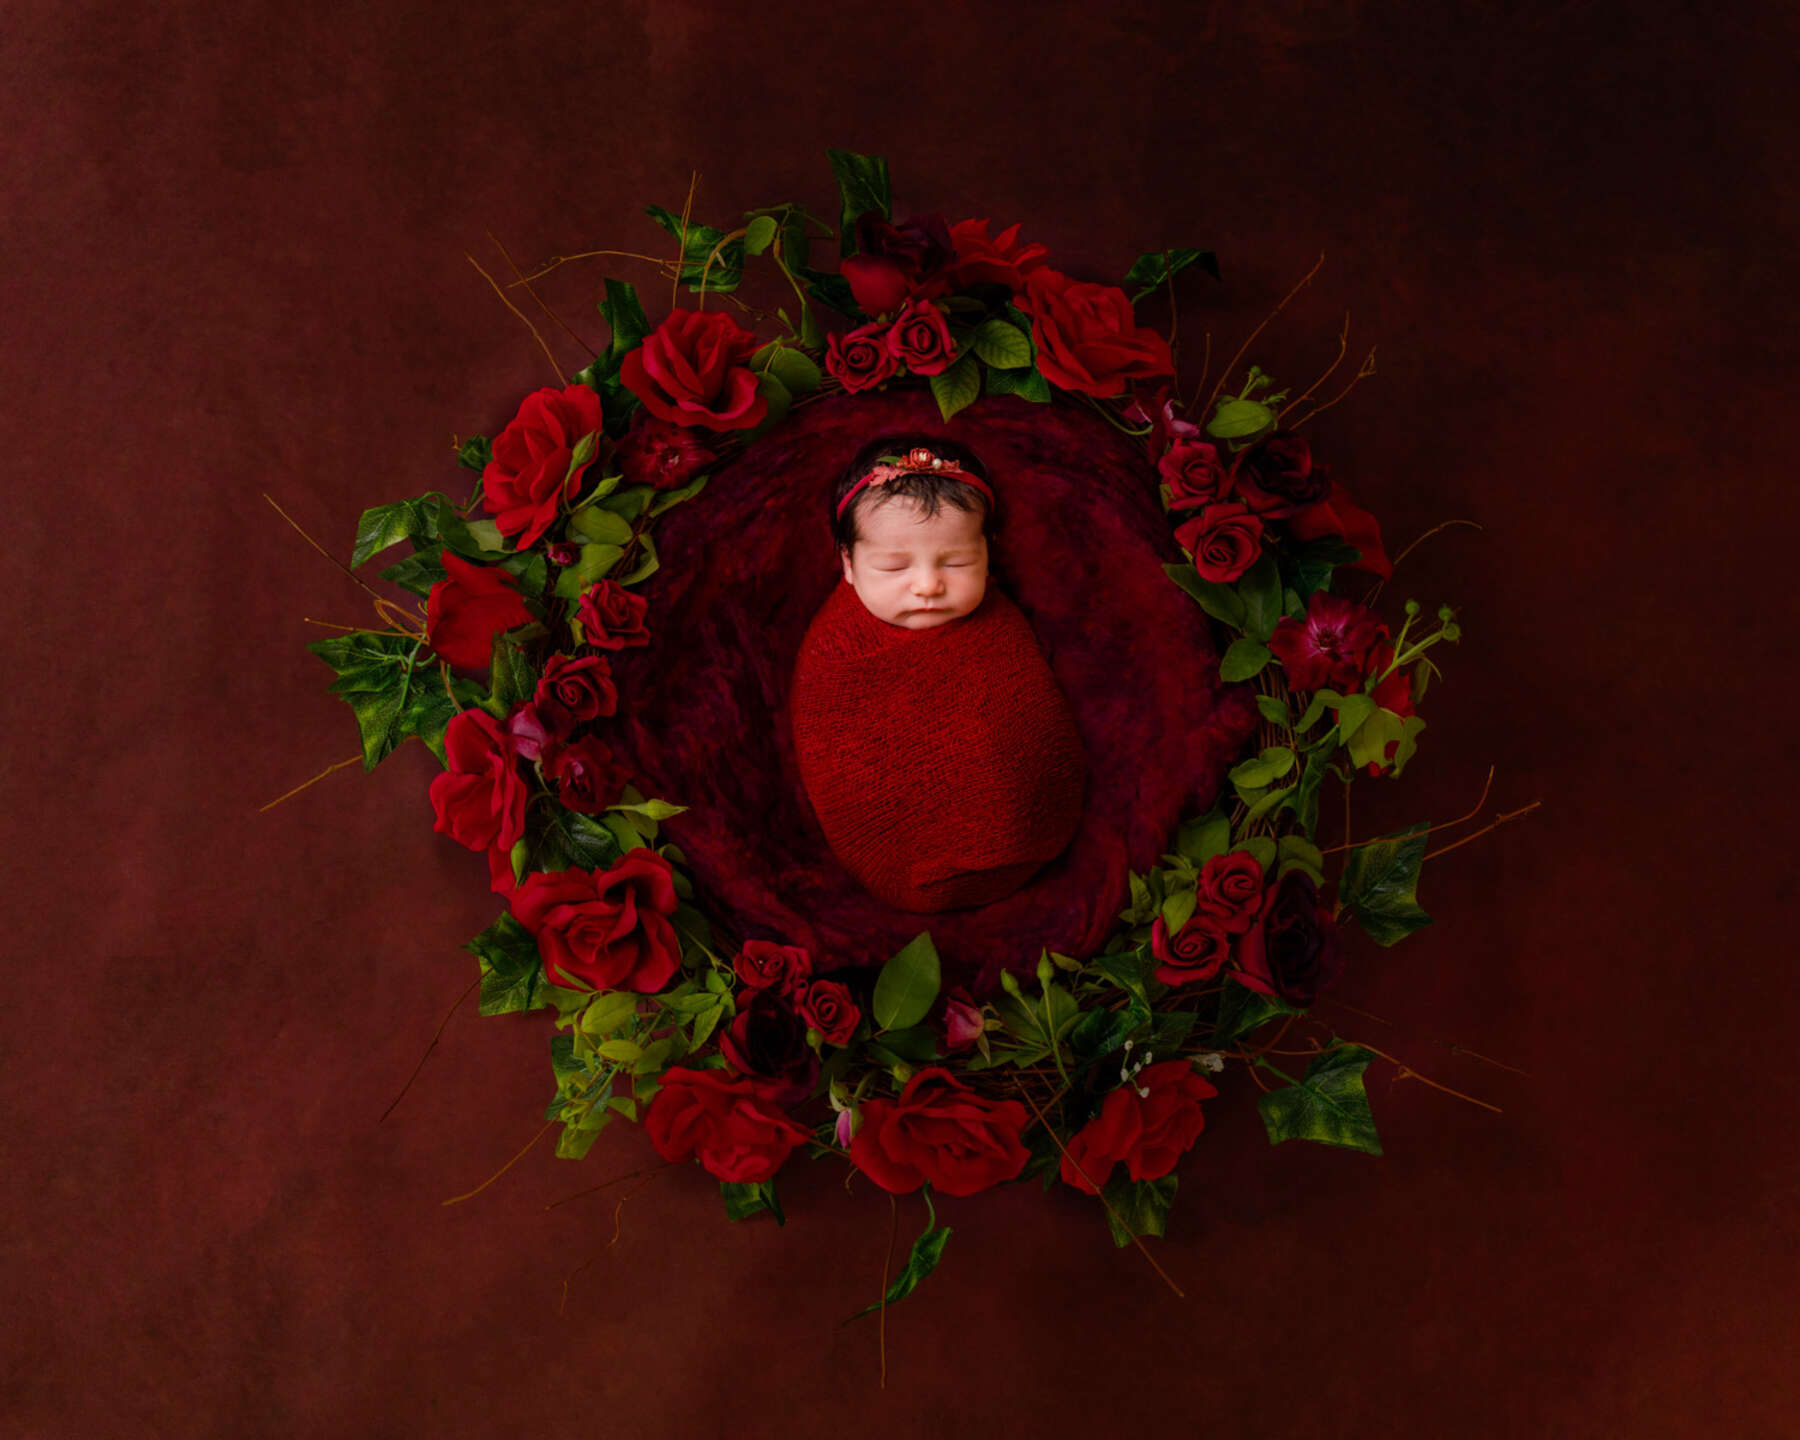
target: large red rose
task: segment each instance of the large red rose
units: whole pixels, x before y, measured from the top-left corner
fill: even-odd
[[[446,549],[440,555],[448,576],[433,586],[427,600],[427,632],[432,650],[457,669],[481,670],[490,666],[493,635],[530,623],[532,618],[511,576],[502,570],[468,561]]]
[[[908,1193],[927,1183],[944,1193],[963,1197],[1016,1177],[1030,1158],[1020,1136],[1029,1116],[1017,1101],[994,1101],[980,1097],[943,1067],[927,1067],[914,1074],[897,1101],[868,1100],[861,1107],[862,1123],[850,1145],[851,1160],[879,1186],[894,1193]]]
[[[825,370],[838,380],[846,392],[854,394],[872,388],[898,373],[898,364],[887,343],[888,327],[877,320],[843,334],[833,333],[828,336]]]
[[[571,385],[560,391],[545,387],[525,398],[516,416],[493,442],[491,458],[482,475],[484,508],[503,534],[513,538],[520,549],[533,543],[555,522],[560,506],[576,492],[581,471],[570,472],[574,452],[584,436],[598,436],[603,424],[600,395],[586,385]]]
[[[1218,583],[1228,583],[1241,577],[1256,561],[1262,553],[1263,522],[1240,503],[1219,503],[1205,506],[1198,515],[1175,529],[1175,539],[1192,556],[1196,571],[1204,579]]]
[[[1049,381],[1063,389],[1103,398],[1123,394],[1128,379],[1173,375],[1174,367],[1168,344],[1160,334],[1136,324],[1129,298],[1117,287],[1080,282],[1045,266],[1031,271],[1017,303],[1032,318],[1038,368]]]
[[[1392,577],[1392,564],[1385,551],[1378,523],[1372,514],[1356,504],[1343,484],[1332,481],[1328,498],[1299,511],[1288,519],[1289,532],[1297,539],[1308,540],[1328,535],[1340,537],[1359,551],[1359,559],[1348,563],[1348,568],[1365,570],[1383,579]]]
[[[692,429],[656,418],[641,410],[634,417],[630,430],[619,442],[614,451],[613,464],[627,483],[647,485],[660,490],[677,489],[714,464],[719,457]]]
[[[677,308],[639,346],[626,354],[621,364],[620,379],[653,415],[678,424],[720,430],[751,429],[767,415],[767,399],[757,391],[757,378],[744,363],[759,347],[755,335],[722,311],[703,312]]]
[[[608,578],[590,587],[579,598],[576,617],[582,625],[584,643],[597,648],[613,650],[649,644],[650,636],[645,621],[649,601]]]
[[[1343,966],[1342,940],[1329,906],[1320,901],[1315,881],[1303,871],[1295,870],[1282,877],[1266,902],[1260,923],[1245,935],[1239,949],[1237,979],[1248,988],[1304,1007],[1312,1005],[1319,992],[1335,981]]]
[[[646,848],[633,849],[611,869],[598,873],[576,869],[528,875],[510,898],[513,916],[536,938],[549,980],[574,989],[615,989],[654,994],[666,986],[679,967],[680,943],[667,917],[674,913],[677,903],[669,862]]]
[[[1268,648],[1286,669],[1288,686],[1297,691],[1308,691],[1326,687],[1345,692],[1360,688],[1373,648],[1389,638],[1387,627],[1373,611],[1358,602],[1320,590],[1309,596],[1307,615],[1301,621],[1283,616],[1268,642]]]
[[[542,766],[544,776],[557,786],[560,803],[571,810],[594,815],[617,803],[630,778],[630,773],[617,763],[610,748],[596,737],[590,735],[565,744],[551,745],[545,755]]]
[[[1329,493],[1330,482],[1327,468],[1313,461],[1307,439],[1291,432],[1276,431],[1239,454],[1233,468],[1238,497],[1252,509],[1270,519],[1290,517],[1323,501]]]
[[[1232,476],[1220,460],[1217,448],[1209,442],[1183,439],[1171,446],[1158,463],[1159,474],[1170,490],[1169,509],[1176,510],[1204,507],[1224,500],[1230,495],[1233,484]]]
[[[1159,964],[1153,975],[1158,981],[1173,986],[1207,981],[1218,975],[1230,957],[1231,935],[1212,916],[1197,911],[1179,931],[1171,935],[1166,922],[1159,913],[1154,920],[1152,931],[1152,951]]]
[[[538,721],[558,738],[565,738],[581,725],[617,712],[618,693],[611,676],[610,663],[605,656],[573,657],[558,653],[551,656],[541,677],[532,701]]]
[[[1261,865],[1248,850],[1234,850],[1210,858],[1201,869],[1197,883],[1197,914],[1210,915],[1224,930],[1241,935],[1250,928],[1260,911],[1264,893],[1264,873]]]
[[[1115,1165],[1123,1161],[1133,1181],[1154,1180],[1168,1174],[1201,1133],[1205,1123],[1199,1102],[1217,1096],[1217,1088],[1200,1076],[1188,1060],[1176,1060],[1149,1065],[1105,1097],[1099,1112],[1068,1143],[1060,1166],[1063,1181],[1092,1195],[1105,1186]]]
[[[1015,293],[1023,289],[1027,275],[1045,264],[1049,253],[1046,247],[1038,243],[1020,245],[1017,239],[1020,225],[1015,223],[991,239],[988,234],[989,219],[960,220],[949,228],[957,259],[951,271],[951,288],[961,290],[977,284],[998,284]]]
[[[937,374],[948,368],[954,358],[954,343],[943,314],[927,301],[914,300],[908,302],[887,332],[885,344],[894,359],[915,374],[925,375]]]
[[[665,1073],[662,1087],[645,1114],[644,1127],[656,1151],[668,1162],[694,1157],[717,1179],[736,1183],[762,1183],[774,1177],[793,1151],[809,1139],[809,1132],[788,1118],[761,1090],[756,1080],[715,1070],[697,1070],[677,1067]]]
[[[434,778],[428,791],[435,815],[434,829],[470,849],[509,848],[522,836],[528,795],[509,736],[498,721],[481,709],[470,708],[453,717],[445,733],[446,771]]]

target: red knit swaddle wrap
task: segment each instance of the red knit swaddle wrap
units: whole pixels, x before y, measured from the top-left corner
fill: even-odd
[[[829,845],[846,870],[871,893],[898,910],[932,912],[984,905],[1012,893],[1069,845],[1081,818],[1085,770],[1081,744],[1070,711],[1028,622],[1014,604],[991,584],[975,612],[939,627],[912,631],[872,616],[848,583],[840,583],[805,633],[789,697],[795,749],[804,787]]]

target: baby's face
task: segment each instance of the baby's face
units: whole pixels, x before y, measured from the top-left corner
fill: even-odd
[[[866,505],[856,518],[861,539],[842,556],[845,578],[871,613],[888,623],[915,629],[932,628],[973,612],[984,596],[988,573],[988,552],[980,514],[944,505],[932,516],[910,499],[895,499],[879,505]]]

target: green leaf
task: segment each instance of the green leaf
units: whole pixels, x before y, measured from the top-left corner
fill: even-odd
[[[741,279],[744,255],[743,238],[727,241],[725,232],[714,227],[696,223],[690,216],[686,226],[679,280],[695,293],[708,292],[727,293],[736,289]],[[661,207],[653,205],[646,207],[646,213],[671,235],[681,240],[684,234],[682,218]]]
[[[431,589],[446,578],[447,572],[437,552],[422,549],[380,572],[381,577],[421,597],[428,596]]]
[[[605,825],[592,817],[552,805],[533,806],[531,824],[526,837],[529,851],[528,864],[531,869],[554,872],[570,868],[604,870],[620,858],[623,851],[617,839]]]
[[[1288,834],[1280,837],[1277,846],[1278,865],[1277,877],[1297,869],[1311,876],[1315,883],[1322,886],[1324,882],[1323,856],[1318,847],[1302,835]]]
[[[530,1010],[555,1003],[551,991],[558,989],[545,976],[536,941],[514,917],[503,912],[489,928],[463,946],[477,957],[481,971],[479,1013],[484,1016]]]
[[[875,211],[884,220],[890,218],[890,188],[887,160],[883,157],[827,148],[827,156],[839,190],[841,205],[840,234],[840,254],[846,257],[856,253],[855,223],[864,212]]]
[[[1427,842],[1428,825],[1423,821],[1405,830],[1361,845],[1350,851],[1338,884],[1338,896],[1374,941],[1388,947],[1432,921],[1417,903],[1416,888]]]
[[[785,1217],[776,1193],[774,1179],[758,1183],[736,1182],[721,1182],[721,1192],[729,1218],[735,1222],[766,1211],[773,1215],[778,1225],[785,1225]]]
[[[980,372],[973,354],[965,354],[947,369],[929,377],[930,390],[938,404],[942,417],[947,421],[978,398],[981,387]]]
[[[1259,694],[1256,698],[1256,703],[1259,713],[1263,719],[1273,725],[1285,727],[1292,717],[1288,705],[1281,699],[1276,696]]]
[[[619,584],[628,586],[639,582],[654,573],[660,566],[660,562],[652,535],[647,531],[637,536],[640,554],[637,563],[626,573],[619,578]]]
[[[1176,847],[1178,852],[1199,866],[1229,849],[1230,818],[1221,810],[1216,808],[1206,815],[1185,823],[1177,830]]]
[[[799,271],[804,280],[807,294],[823,305],[852,320],[861,320],[864,316],[854,297],[854,293],[846,280],[837,271],[825,271],[803,266]]]
[[[708,474],[703,474],[678,489],[662,492],[649,508],[649,513],[652,517],[660,515],[677,505],[698,495],[706,486],[710,478]]]
[[[1265,552],[1240,579],[1237,586],[1245,605],[1244,631],[1248,637],[1263,641],[1268,640],[1283,617],[1282,592],[1278,567],[1271,555]]]
[[[633,523],[642,516],[659,493],[652,486],[635,484],[598,497],[594,502],[596,506]]]
[[[621,546],[629,542],[632,534],[632,524],[619,514],[596,504],[581,509],[572,516],[569,523],[570,537],[580,542]]]
[[[1250,826],[1288,799],[1294,792],[1295,787],[1291,785],[1268,791],[1256,797],[1249,805],[1247,812],[1240,823],[1240,829],[1247,831]]]
[[[1122,284],[1126,287],[1135,285],[1141,287],[1131,298],[1133,305],[1145,298],[1177,274],[1197,262],[1216,279],[1221,278],[1214,252],[1183,248],[1141,254],[1124,277]]]
[[[657,822],[685,812],[688,807],[673,804],[662,799],[648,799],[641,803],[621,804],[608,807],[610,811],[642,815]]]
[[[1299,1084],[1260,1095],[1258,1103],[1271,1143],[1300,1138],[1380,1155],[1382,1151],[1364,1086],[1363,1073],[1375,1056],[1364,1048],[1352,1045],[1324,1052],[1313,1061]]]
[[[1028,335],[1015,326],[995,317],[984,322],[975,330],[972,343],[974,352],[981,361],[994,368],[1012,370],[1029,366],[1033,359],[1032,343]]]
[[[1327,536],[1308,541],[1293,543],[1284,567],[1291,578],[1291,585],[1303,600],[1316,591],[1330,589],[1333,570],[1338,565],[1355,561],[1360,555],[1359,551],[1336,536]]]
[[[1259,673],[1270,661],[1271,653],[1266,645],[1248,637],[1240,637],[1229,646],[1220,664],[1220,675],[1223,680],[1230,682],[1247,680]]]
[[[1348,744],[1351,738],[1377,708],[1375,701],[1366,694],[1351,694],[1343,697],[1337,708],[1337,731],[1340,743]]]
[[[359,520],[349,568],[358,568],[374,555],[403,541],[414,540],[422,544],[436,538],[438,505],[445,497],[434,494],[365,510]]]
[[[543,625],[534,622],[515,631],[495,633],[492,643],[490,665],[490,690],[492,697],[507,713],[534,694],[537,682],[537,671],[528,654],[526,647],[535,634],[543,634]]]
[[[1146,1005],[1150,1004],[1146,986],[1159,962],[1147,951],[1139,950],[1098,957],[1089,962],[1088,970],[1104,977],[1125,990],[1135,1001]]]
[[[1283,746],[1273,746],[1265,749],[1257,756],[1239,763],[1228,772],[1229,777],[1240,790],[1265,786],[1284,775],[1293,767],[1295,756],[1293,749]]]
[[[406,637],[358,631],[309,643],[307,648],[335,670],[338,676],[329,691],[343,697],[355,713],[361,735],[365,770],[372,770],[409,732],[404,725],[413,691],[437,680],[434,671],[418,662],[423,645]]]
[[[492,447],[488,436],[474,435],[456,447],[458,463],[478,474],[483,472],[492,459]]]
[[[609,1035],[623,1028],[635,1018],[642,997],[635,993],[623,991],[608,991],[597,994],[581,1013],[579,1024],[582,1031],[590,1035]]]
[[[1110,1208],[1106,1215],[1115,1244],[1120,1247],[1131,1244],[1134,1236],[1162,1236],[1178,1185],[1178,1177],[1172,1173],[1155,1180],[1132,1181],[1123,1166],[1119,1166],[1102,1192]]]
[[[757,438],[779,425],[786,417],[792,405],[792,392],[773,372],[765,371],[758,376],[757,392],[767,401],[767,409],[764,419],[751,431],[751,438]]]
[[[1084,1063],[1099,1059],[1116,1052],[1137,1028],[1151,1019],[1152,1011],[1147,1003],[1135,998],[1122,1010],[1091,1010],[1083,1012],[1068,1033],[1068,1047]]]
[[[777,222],[771,215],[761,215],[749,221],[743,241],[745,254],[753,256],[763,254],[774,240],[777,233]]]
[[[1299,1012],[1281,1000],[1252,990],[1232,979],[1227,982],[1221,996],[1218,1013],[1210,1043],[1215,1046],[1226,1047],[1245,1037],[1275,1018]]]
[[[611,333],[607,359],[615,371],[624,354],[639,345],[651,329],[633,284],[609,278],[604,281],[604,294],[597,306]]]
[[[953,1231],[948,1228],[938,1229],[935,1225],[935,1213],[928,1190],[924,1194],[927,1211],[927,1226],[915,1241],[906,1266],[889,1286],[884,1301],[866,1307],[848,1319],[853,1320],[898,1303],[913,1293],[919,1283],[929,1276],[938,1264],[945,1246]]]
[[[883,1031],[906,1029],[923,1020],[937,996],[941,982],[941,963],[929,932],[922,932],[887,961],[882,968],[874,989],[873,1012],[877,1027]]]
[[[1020,369],[988,368],[986,372],[986,393],[991,396],[1002,395],[1016,395],[1032,403],[1047,404],[1053,399],[1050,384],[1034,366]]]
[[[1276,842],[1270,837],[1258,836],[1243,841],[1234,848],[1246,850],[1255,860],[1265,875],[1275,868],[1277,853]]]
[[[1232,399],[1221,402],[1217,413],[1206,425],[1206,433],[1217,439],[1247,439],[1258,436],[1275,427],[1277,416],[1269,407],[1253,400]]]
[[[882,1047],[897,1057],[912,1064],[925,1064],[937,1057],[937,1037],[928,1025],[918,1024],[907,1028],[887,1031],[881,1037]]]
[[[1197,601],[1205,612],[1222,623],[1240,631],[1244,628],[1246,608],[1243,599],[1233,587],[1206,580],[1198,575],[1193,565],[1189,564],[1165,564],[1165,571],[1176,584]]]
[[[813,393],[819,389],[823,378],[818,365],[802,350],[776,341],[764,346],[751,357],[750,368],[759,375],[765,373],[773,374],[793,396]]]

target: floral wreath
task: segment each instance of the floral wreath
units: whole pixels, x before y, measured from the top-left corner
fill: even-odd
[[[983,219],[893,218],[884,159],[829,150],[842,204],[837,231],[796,203],[754,210],[726,231],[649,207],[680,248],[673,262],[644,256],[700,300],[651,326],[631,283],[603,282],[610,346],[567,384],[529,394],[499,436],[460,442],[457,458],[480,477],[466,502],[435,492],[365,511],[348,568],[404,542],[412,552],[380,575],[424,601],[421,614],[369,589],[384,624],[312,643],[359,722],[366,770],[415,736],[446,766],[429,787],[437,831],[486,856],[507,910],[473,941],[482,1015],[552,1008],[557,1154],[580,1158],[615,1119],[641,1123],[666,1163],[693,1159],[719,1181],[729,1216],[782,1215],[775,1180],[794,1153],[841,1158],[891,1194],[926,1192],[927,1225],[873,1311],[905,1297],[935,1266],[947,1240],[929,1200],[1033,1178],[1092,1194],[1120,1246],[1164,1233],[1182,1155],[1197,1142],[1222,1069],[1244,1065],[1272,1143],[1299,1138],[1380,1154],[1362,1075],[1383,1053],[1331,1033],[1295,1048],[1292,1031],[1345,966],[1344,922],[1387,947],[1430,922],[1415,893],[1432,825],[1321,850],[1317,836],[1325,780],[1399,776],[1416,750],[1435,646],[1460,639],[1454,612],[1406,602],[1397,628],[1371,606],[1392,568],[1376,524],[1296,431],[1372,371],[1372,355],[1338,397],[1297,414],[1327,377],[1293,399],[1257,366],[1224,394],[1239,348],[1204,405],[1177,400],[1172,345],[1135,310],[1191,267],[1220,275],[1212,253],[1179,248],[1141,255],[1118,286],[1077,280],[1051,267],[1047,250]],[[841,968],[802,947],[758,938],[724,943],[660,824],[685,808],[636,790],[604,737],[619,700],[608,657],[648,642],[655,617],[636,587],[659,568],[654,521],[701,495],[711,471],[815,397],[868,390],[923,379],[946,420],[984,394],[1086,403],[1143,445],[1184,560],[1166,571],[1216,624],[1221,679],[1253,687],[1261,730],[1228,777],[1227,801],[1180,824],[1155,868],[1129,877],[1129,902],[1097,955],[1043,954],[1033,975],[1004,974],[996,996],[946,989],[929,932],[877,967]],[[753,258],[772,262],[796,297],[768,340],[705,300],[733,292]],[[810,263],[819,233],[839,238],[835,271]],[[1374,583],[1362,601],[1333,588],[1356,571]],[[852,322],[827,334],[823,311]]]

